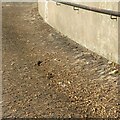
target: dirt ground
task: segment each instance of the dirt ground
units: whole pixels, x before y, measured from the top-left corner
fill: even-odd
[[[68,118],[83,118],[87,117],[98,118],[117,118],[119,114],[119,109],[118,92],[118,86],[119,66],[113,63],[108,61],[74,42],[54,29],[44,22],[40,15],[38,14],[37,5],[36,3],[4,3],[2,7],[2,11],[3,13],[2,18],[3,20],[2,25],[3,37],[2,41],[3,59],[2,57],[3,63],[3,118]]]

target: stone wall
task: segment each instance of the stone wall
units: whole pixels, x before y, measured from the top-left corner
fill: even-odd
[[[118,28],[120,21],[119,19],[115,20],[116,19],[111,19],[109,15],[102,14],[89,11],[81,9],[77,10],[73,10],[73,7],[61,4],[60,5],[56,5],[56,3],[51,1],[47,2],[43,2],[39,1],[38,6],[39,12],[40,14],[46,22],[56,29],[76,42],[87,48],[92,51],[106,58],[111,61],[118,63],[120,63],[119,59],[118,61],[119,46],[118,48],[119,43]],[[118,10],[119,7],[118,2],[84,2],[80,3],[82,4],[99,8],[108,9],[118,11],[119,9]]]

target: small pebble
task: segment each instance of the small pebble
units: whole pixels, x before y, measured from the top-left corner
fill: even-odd
[[[39,67],[43,61],[38,61],[37,64]]]

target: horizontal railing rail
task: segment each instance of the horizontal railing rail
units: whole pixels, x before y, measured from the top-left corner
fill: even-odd
[[[57,3],[59,3],[70,6],[83,9],[90,11],[91,11],[95,12],[109,15],[113,16],[120,17],[120,12],[116,11],[109,10],[97,8],[96,7],[92,7],[80,4],[72,3],[73,2],[68,2],[57,0],[51,0]]]

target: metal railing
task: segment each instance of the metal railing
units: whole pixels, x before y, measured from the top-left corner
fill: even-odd
[[[90,11],[91,11],[95,12],[109,15],[113,16],[120,17],[120,12],[109,10],[97,8],[84,5],[80,4],[78,4],[70,2],[66,2],[58,0],[51,0],[57,3],[59,3],[70,6],[83,9]],[[115,18],[110,17],[113,19]]]

